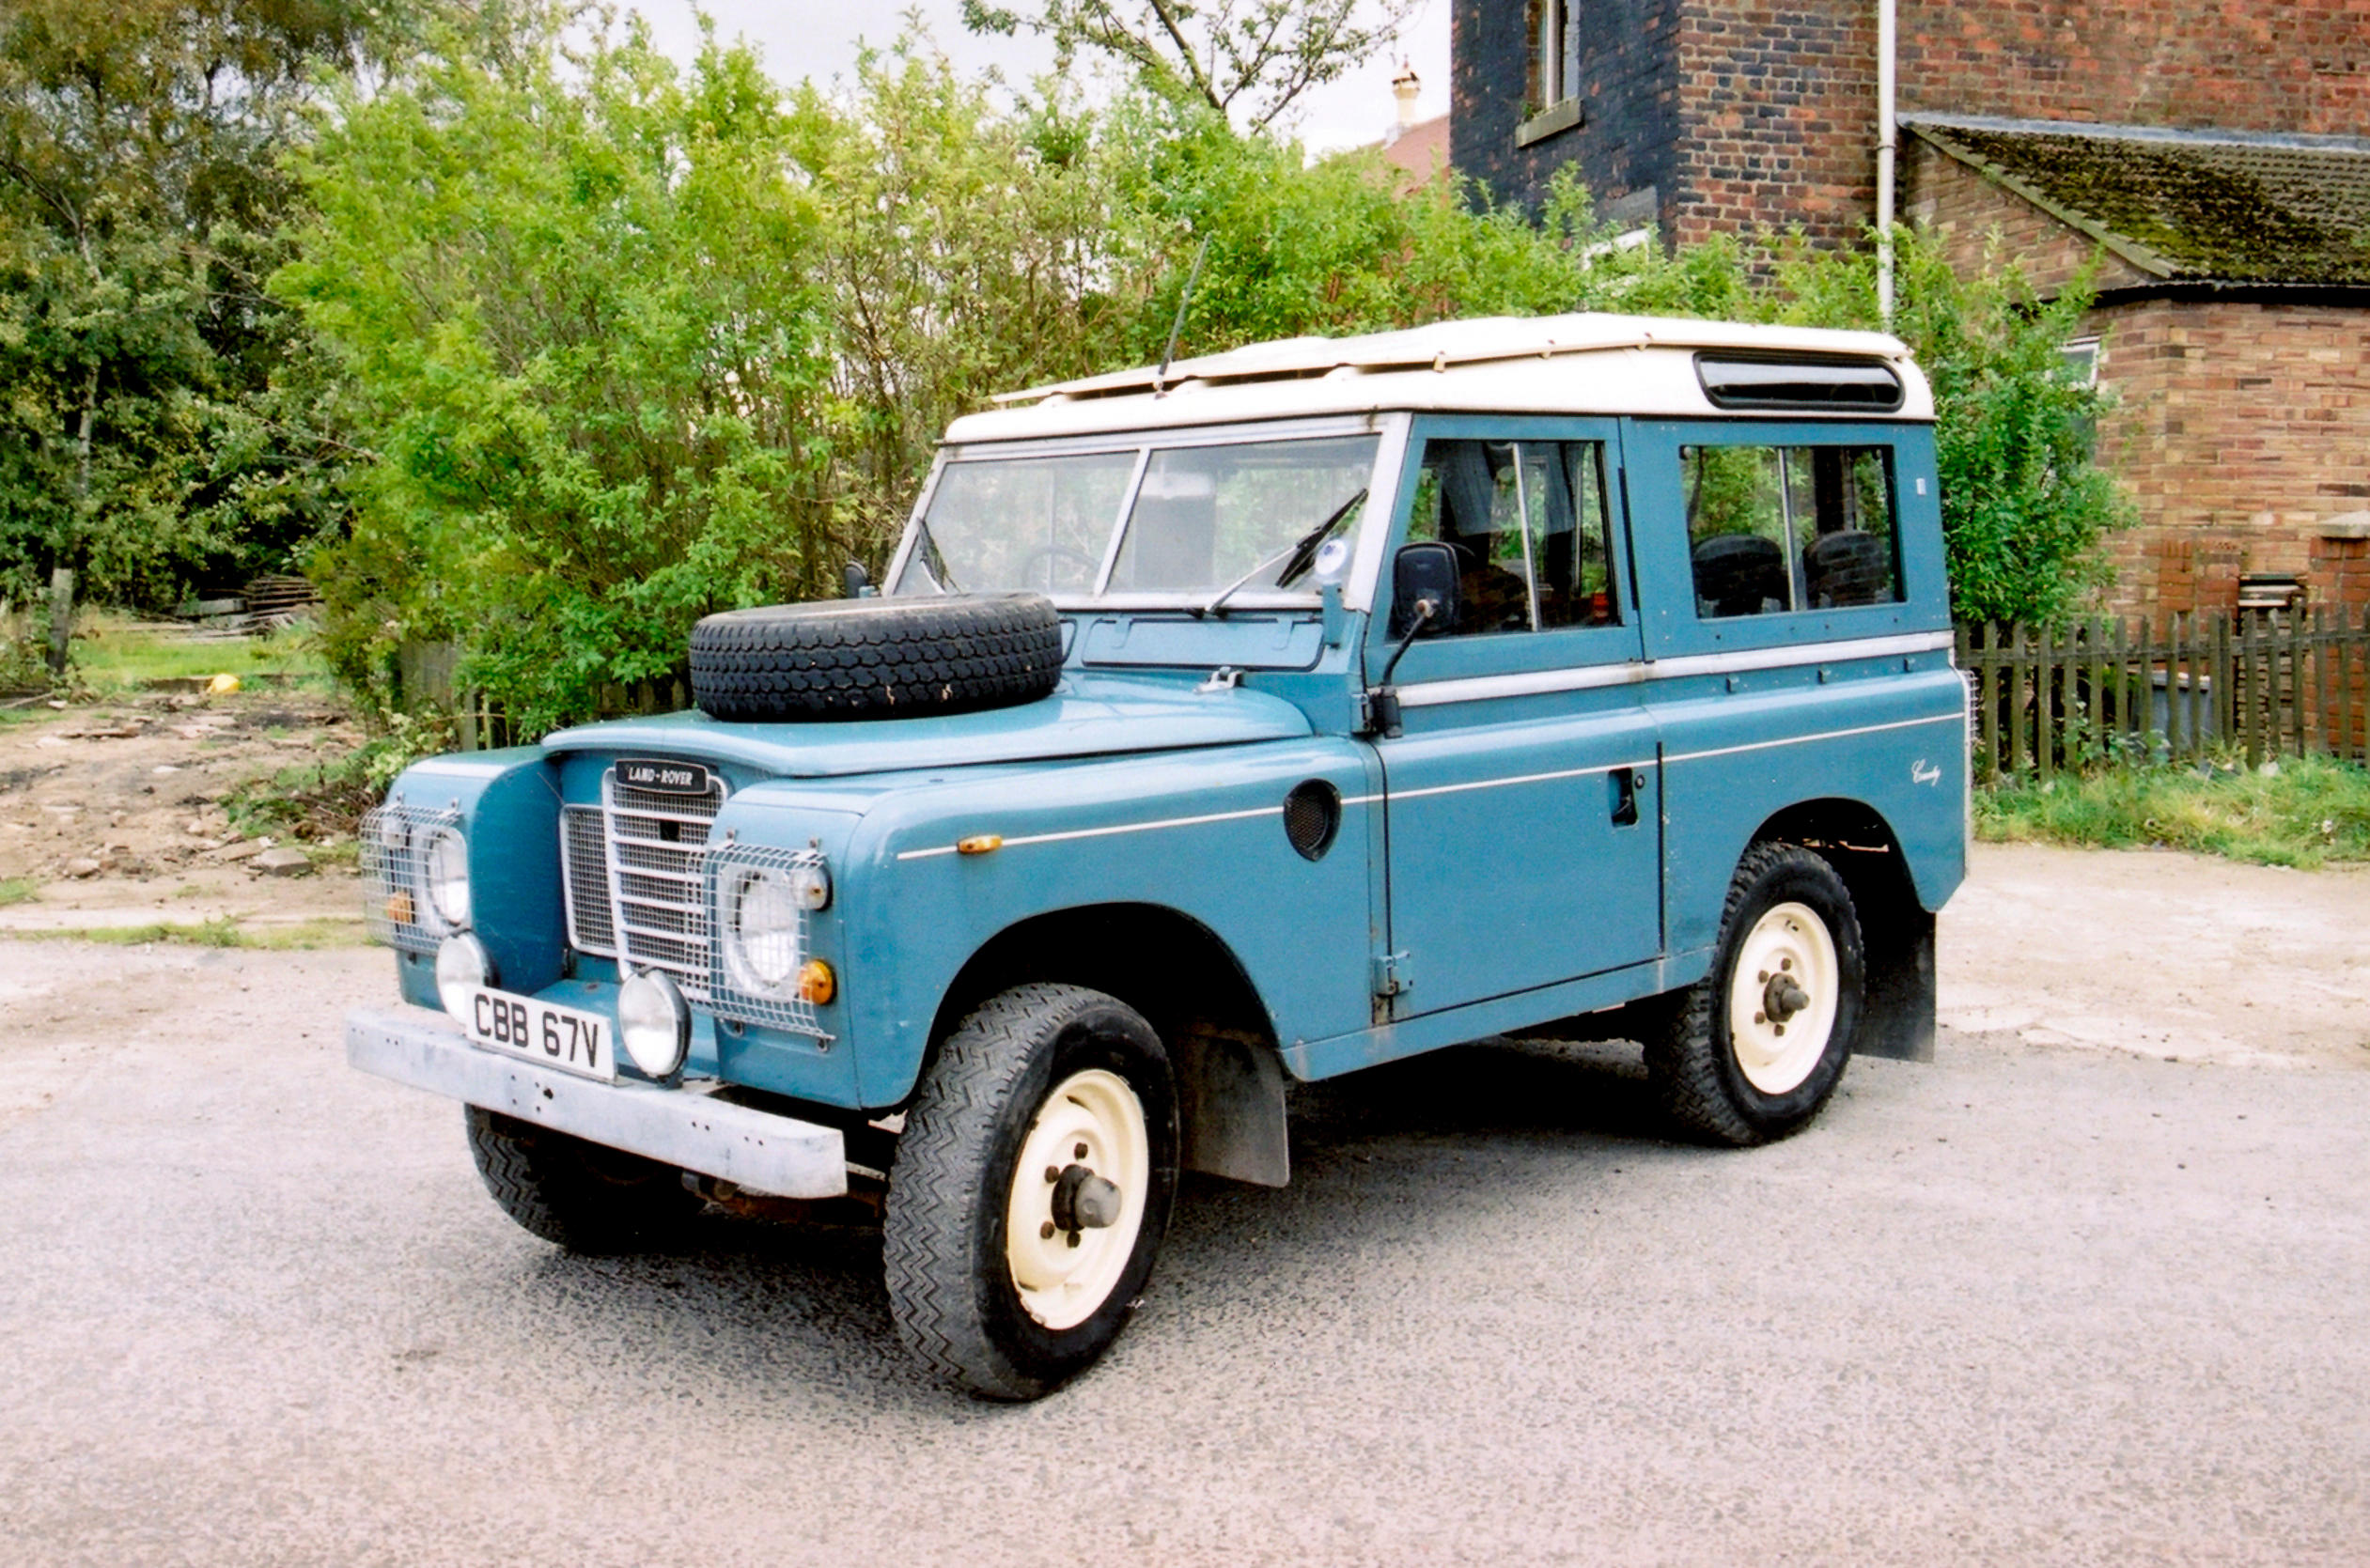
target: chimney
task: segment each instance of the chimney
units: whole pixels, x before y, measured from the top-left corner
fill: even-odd
[[[1392,142],[1417,123],[1417,103],[1420,91],[1420,79],[1412,69],[1411,59],[1403,59],[1402,70],[1393,80],[1392,88],[1396,103],[1396,117],[1395,127],[1386,141]]]

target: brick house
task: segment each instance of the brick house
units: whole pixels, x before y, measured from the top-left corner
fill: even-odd
[[[1994,242],[2048,289],[2097,257],[2100,296],[2081,352],[2119,401],[2101,431],[2101,457],[2123,476],[2141,511],[2142,526],[2116,541],[2115,608],[2157,612],[2236,607],[2244,578],[2295,577],[2313,604],[2370,604],[2370,8],[2360,0],[2303,0],[2247,10],[2204,0],[2011,0],[1974,8],[1897,0],[1898,212],[1941,233],[1957,266],[1977,269]],[[1656,226],[1674,241],[1799,227],[1820,244],[1858,243],[1876,214],[1879,127],[1878,0],[1799,0],[1789,7],[1687,0],[1457,0],[1452,18],[1451,163],[1508,199],[1533,200],[1555,168],[1576,164],[1609,219]]]

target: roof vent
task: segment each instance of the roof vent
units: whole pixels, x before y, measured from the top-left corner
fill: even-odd
[[[1707,396],[1717,408],[1746,410],[1784,409],[1883,412],[1898,411],[1904,400],[1903,383],[1894,367],[1880,361],[1865,360],[1697,355],[1696,371]]]

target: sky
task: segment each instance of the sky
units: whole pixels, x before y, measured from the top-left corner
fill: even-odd
[[[741,37],[759,47],[770,73],[785,83],[851,75],[860,41],[884,45],[896,37],[907,9],[920,11],[947,56],[965,70],[993,67],[1018,84],[1051,67],[1052,52],[1041,40],[1024,36],[1009,39],[971,35],[961,25],[958,0],[914,0],[910,6],[850,0],[701,0],[723,39]],[[1423,0],[1402,30],[1399,46],[1302,100],[1293,131],[1315,152],[1379,141],[1395,117],[1391,84],[1402,57],[1411,60],[1420,78],[1419,120],[1447,112],[1450,0]],[[691,0],[632,0],[631,8],[645,14],[661,47],[686,62],[697,48],[698,33]]]

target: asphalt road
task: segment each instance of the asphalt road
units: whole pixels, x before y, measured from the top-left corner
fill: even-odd
[[[2359,1562],[2370,1557],[2369,1073],[2336,1063],[2183,1062],[1946,1031],[1936,1064],[1857,1062],[1826,1118],[1802,1138],[1748,1155],[1702,1152],[1659,1137],[1633,1062],[1616,1048],[1475,1047],[1305,1092],[1296,1106],[1295,1184],[1281,1191],[1190,1185],[1146,1303],[1112,1357],[1076,1386],[1029,1408],[975,1405],[919,1378],[888,1326],[876,1233],[709,1219],[674,1252],[627,1261],[571,1260],[512,1228],[477,1188],[453,1106],[347,1070],[336,1032],[342,1007],[389,994],[385,955],[117,949],[0,941],[0,1559],[18,1563],[495,1563]]]

